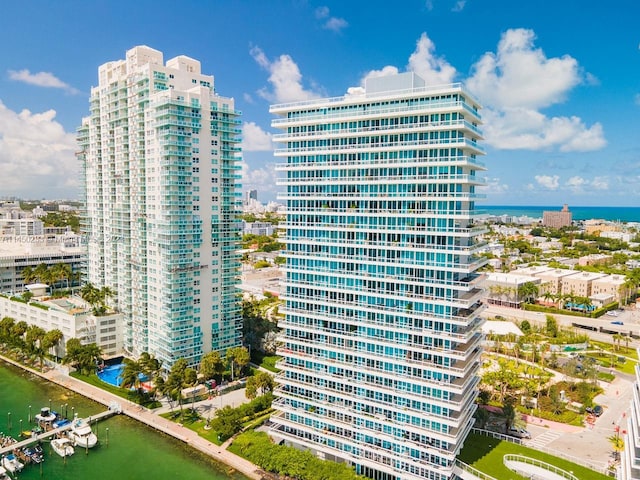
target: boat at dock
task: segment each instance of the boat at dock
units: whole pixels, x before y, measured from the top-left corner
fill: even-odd
[[[11,452],[2,458],[2,465],[8,472],[12,473],[16,473],[20,472],[23,468],[24,464],[20,462],[16,455]]]
[[[51,440],[51,447],[59,456],[64,457],[70,456],[74,454],[75,450],[70,439],[65,437],[60,438]]]
[[[51,425],[57,418],[56,413],[51,411],[49,407],[42,407],[39,413],[34,416],[38,424],[41,428],[45,428]]]
[[[42,447],[39,444],[32,447],[24,447],[22,451],[26,455],[30,458],[32,462],[38,464],[44,461],[45,457]]]
[[[98,442],[97,436],[93,432],[89,424],[85,419],[75,418],[72,423],[68,435],[69,439],[73,442],[75,446],[85,448],[93,448]]]

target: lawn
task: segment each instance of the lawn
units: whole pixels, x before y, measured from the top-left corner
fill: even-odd
[[[509,469],[503,464],[503,456],[507,454],[518,454],[537,459],[572,473],[581,480],[605,480],[611,478],[602,474],[560,458],[516,444],[473,433],[470,433],[465,442],[464,447],[458,456],[461,461],[499,480],[527,480]]]
[[[206,430],[207,423],[207,419],[203,418],[196,412],[189,408],[181,410],[177,410],[159,415],[182,425],[186,428],[196,432],[201,437],[217,445],[221,445],[223,443],[219,439],[218,432],[210,428]]]

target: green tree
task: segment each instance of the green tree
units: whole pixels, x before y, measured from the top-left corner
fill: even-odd
[[[238,409],[235,409],[229,406],[225,406],[217,411],[216,416],[212,423],[212,427],[225,439],[229,438],[239,431],[242,427],[241,415]]]
[[[556,338],[558,335],[558,329],[557,320],[551,315],[546,315],[546,321],[545,330],[547,335],[551,337]]]
[[[58,329],[54,329],[47,332],[42,340],[43,351],[47,351],[52,352],[50,351],[58,347],[63,338],[63,333]]]
[[[271,374],[263,371],[258,371],[256,374],[248,378],[246,386],[245,394],[247,398],[252,399],[259,395],[263,395],[267,393],[272,392],[275,386],[275,382]]]
[[[124,366],[120,375],[120,387],[127,389],[134,388],[139,397],[140,396],[141,384],[141,377],[143,374],[143,368],[140,362],[127,358],[122,361]]]
[[[489,420],[490,416],[489,412],[484,408],[479,407],[476,411],[474,415],[478,424],[478,428],[484,429],[486,426],[487,421]]]
[[[505,432],[506,434],[514,424],[516,419],[516,415],[517,413],[515,408],[512,402],[506,402],[503,406],[503,415],[505,422]]]
[[[217,378],[219,380],[221,376],[224,372],[224,363],[218,351],[210,351],[202,356],[200,364],[200,373],[207,379]]]
[[[245,347],[234,347],[228,349],[226,353],[226,360],[231,370],[231,380],[233,381],[235,379],[236,367],[240,375],[244,367],[249,363],[250,359],[248,351]]]
[[[520,286],[519,291],[521,297],[524,303],[532,303],[537,298],[539,291],[539,287],[532,282],[526,282]]]
[[[35,273],[33,268],[29,266],[27,266],[22,270],[21,274],[24,280],[25,285],[26,284],[31,284],[37,277]]]
[[[62,361],[65,364],[69,364],[74,367],[83,374],[88,374],[92,372],[101,358],[102,353],[100,348],[95,343],[91,343],[87,345],[82,345],[79,339],[75,338],[71,338],[66,343],[66,354]]]
[[[12,337],[11,333],[15,324],[15,320],[10,317],[3,317],[0,321],[0,343],[11,344]]]
[[[498,368],[486,371],[482,376],[482,380],[485,385],[490,385],[498,393],[498,400],[500,403],[504,403],[507,397],[513,395],[515,391],[522,387],[522,380],[519,375],[519,374],[506,359],[498,358],[497,362]]]

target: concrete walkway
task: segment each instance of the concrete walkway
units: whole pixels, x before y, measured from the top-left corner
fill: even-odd
[[[24,366],[10,359],[0,355],[3,360],[14,365],[93,400],[107,407],[115,402],[122,406],[122,413],[155,429],[171,436],[210,456],[216,460],[229,466],[252,479],[261,480],[264,476],[257,466],[246,460],[230,452],[226,448],[231,444],[231,439],[221,446],[216,445],[201,437],[195,432],[160,416],[153,411],[99,388],[76,379],[56,368],[42,373],[38,371]]]

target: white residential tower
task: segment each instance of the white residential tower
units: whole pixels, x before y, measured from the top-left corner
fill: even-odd
[[[475,255],[479,246],[475,240],[485,229],[474,224],[475,187],[483,183],[475,173],[485,169],[477,157],[482,155],[479,104],[461,85],[428,86],[414,73],[368,80],[362,94],[272,106],[273,126],[283,131],[274,138],[284,146],[274,154],[282,159],[280,184],[286,189],[279,197],[286,202],[286,264],[284,336],[272,433],[275,438],[310,449],[323,458],[350,463],[360,473],[375,479],[394,480],[428,479],[443,480],[453,477],[454,459],[473,423],[481,348],[480,314],[482,294],[475,271],[486,262]]]
[[[145,350],[156,356],[167,369],[179,358],[186,358],[191,365],[198,363],[203,353],[240,345],[241,319],[236,287],[239,274],[238,254],[240,197],[239,181],[240,121],[232,99],[219,96],[215,90],[213,77],[201,73],[200,62],[185,56],[179,56],[163,63],[163,53],[145,46],[138,46],[126,52],[126,59],[109,62],[99,67],[99,84],[91,89],[90,114],[78,129],[79,157],[84,167],[86,194],[86,213],[84,229],[88,239],[87,279],[98,287],[109,286],[117,293],[115,306],[126,315],[125,352],[135,357]]]

